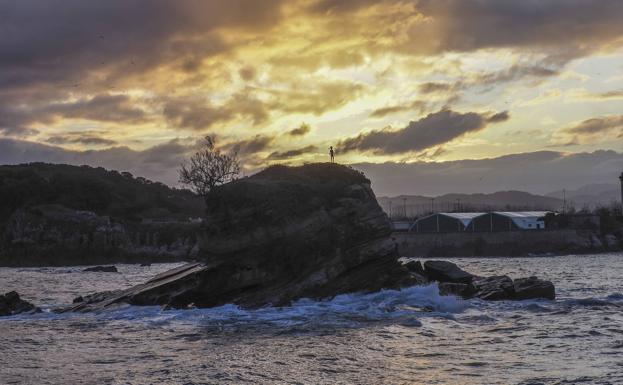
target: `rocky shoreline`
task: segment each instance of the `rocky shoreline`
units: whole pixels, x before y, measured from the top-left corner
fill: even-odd
[[[167,308],[211,307],[232,304],[245,308],[255,308],[267,306],[286,306],[301,298],[326,299],[341,294],[404,288],[438,282],[442,292],[467,298],[500,299],[555,298],[553,284],[533,278],[512,280],[508,277],[478,277],[462,270],[451,262],[437,261],[402,263],[397,245],[392,238],[392,224],[377,202],[369,181],[363,174],[350,168],[334,164],[311,164],[298,167],[273,166],[255,175],[220,186],[211,192],[198,242],[197,263],[191,263],[163,273],[144,283],[128,289],[97,293],[77,298],[74,304],[57,311],[98,311],[123,303],[133,305],[158,305]]]

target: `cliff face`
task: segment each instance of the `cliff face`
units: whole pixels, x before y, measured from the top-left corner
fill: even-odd
[[[213,193],[209,202],[204,232],[200,242],[200,254],[208,263],[230,266],[249,278],[240,280],[241,286],[255,286],[253,292],[241,296],[238,301],[253,303],[259,298],[268,298],[271,303],[283,303],[298,297],[321,297],[337,293],[365,290],[377,290],[384,287],[397,287],[402,279],[412,279],[397,261],[398,255],[391,235],[391,223],[377,202],[368,179],[356,170],[334,164],[312,164],[299,167],[275,166],[251,177],[222,186]]]
[[[0,229],[0,265],[19,266],[41,266],[89,264],[120,262],[165,261],[178,261],[196,256],[199,224],[185,223],[141,223],[111,220],[109,216],[101,216],[89,211],[72,210],[56,205],[48,205],[15,211]]]
[[[142,285],[120,292],[104,293],[94,297],[86,297],[84,302],[75,306],[72,310],[92,310],[120,302],[142,305],[164,304],[177,307],[192,305],[203,307],[232,303],[247,307],[284,304],[301,297],[322,298],[350,292],[375,291],[385,288],[396,288],[421,282],[421,277],[411,272],[399,262],[396,247],[390,236],[391,228],[390,222],[376,201],[368,180],[360,173],[344,166],[332,164],[312,164],[299,167],[272,167],[258,174],[220,187],[214,191],[208,204],[208,210],[200,243],[199,258],[205,260],[204,264],[194,264],[164,274]]]

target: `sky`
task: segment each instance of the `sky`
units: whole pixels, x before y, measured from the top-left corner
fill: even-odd
[[[335,146],[337,161],[365,171],[378,195],[484,192],[514,189],[542,193],[594,183],[616,183],[623,166],[623,4],[618,0],[380,0],[109,0],[101,2],[78,0],[0,0],[0,163],[10,164],[37,161],[92,165],[126,171],[177,186],[177,167],[196,150],[204,135],[213,135],[223,151],[238,151],[246,176],[269,165],[328,161],[328,146]]]

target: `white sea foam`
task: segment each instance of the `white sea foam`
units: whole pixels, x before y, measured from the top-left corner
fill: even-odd
[[[384,290],[379,292],[364,294],[345,294],[326,300],[301,299],[286,307],[265,307],[257,309],[244,309],[232,304],[205,309],[169,310],[164,311],[157,307],[145,307],[127,306],[111,311],[99,313],[98,317],[113,320],[135,320],[158,325],[173,323],[230,326],[258,326],[268,324],[278,327],[317,326],[357,326],[373,322],[396,321],[402,324],[413,326],[419,326],[418,317],[437,316],[452,318],[452,314],[462,312],[469,303],[453,296],[440,296],[437,285],[432,285],[411,287],[400,290]]]

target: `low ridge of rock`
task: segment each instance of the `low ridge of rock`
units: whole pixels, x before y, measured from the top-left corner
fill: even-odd
[[[86,268],[82,271],[85,272],[112,272],[117,273],[118,269],[114,266],[95,266],[93,267]]]
[[[29,302],[22,300],[17,292],[12,291],[0,296],[0,316],[9,316],[18,314],[23,313],[32,312],[30,313],[40,312],[41,310]]]
[[[189,264],[162,274],[147,282],[124,291],[85,297],[70,310],[83,311],[95,310],[118,303],[141,305],[161,305],[180,308],[189,306],[209,307],[232,303],[245,307],[280,306],[300,298],[328,298],[342,293],[365,292],[399,288],[425,282],[421,276],[412,272],[400,262],[396,246],[391,238],[392,228],[390,221],[377,202],[368,180],[363,174],[346,166],[324,163],[297,167],[273,166],[259,173],[216,188],[210,194],[200,242],[199,263]]]

